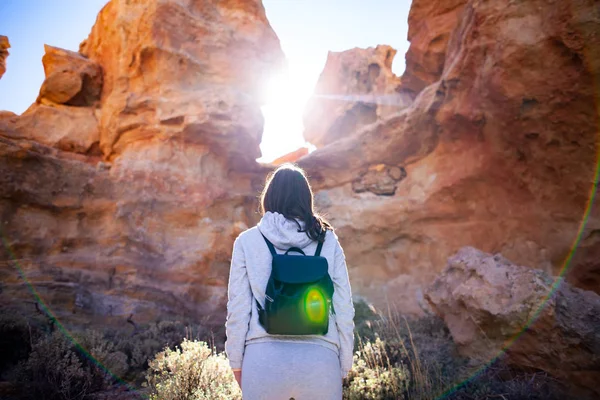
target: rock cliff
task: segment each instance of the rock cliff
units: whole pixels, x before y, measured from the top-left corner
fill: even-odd
[[[318,192],[317,205],[332,218],[346,252],[356,291],[382,304],[388,299],[398,302],[401,311],[420,313],[421,288],[433,280],[449,256],[467,244],[489,252],[500,252],[520,265],[526,265],[557,274],[570,259],[569,279],[574,285],[600,292],[600,206],[585,214],[593,197],[598,148],[598,101],[600,69],[600,14],[593,1],[548,2],[540,0],[524,2],[434,1],[415,0],[411,6],[409,35],[411,45],[407,55],[407,69],[399,82],[393,81],[379,92],[395,92],[415,97],[411,104],[355,125],[355,116],[350,110],[369,106],[355,97],[342,107],[333,102],[325,118],[309,106],[305,118],[311,121],[305,135],[321,147],[298,162],[307,169]],[[354,76],[343,64],[328,62],[317,88],[315,100],[325,103],[339,91],[338,75]],[[371,93],[352,79],[343,90],[358,96]],[[371,56],[362,56],[362,61],[353,59],[357,77],[372,64]],[[328,128],[333,120],[341,130],[316,136],[311,126],[322,126]],[[586,224],[578,242],[578,230],[584,220]],[[357,58],[356,51],[348,51],[348,57]],[[571,249],[578,249],[570,260]]]
[[[22,116],[0,112],[0,218],[4,246],[0,247],[2,296],[30,302],[31,296],[18,270],[60,317],[84,321],[132,315],[139,321],[167,315],[212,316],[222,323],[230,254],[234,236],[257,221],[256,197],[267,171],[256,163],[263,124],[257,90],[264,78],[282,64],[283,54],[259,0],[198,1],[111,1],[100,13],[90,35],[76,53],[48,46],[43,60],[46,77],[36,101]],[[331,218],[346,252],[354,291],[381,305],[392,300],[400,311],[420,314],[421,291],[440,272],[448,257],[466,244],[504,255],[518,263],[556,274],[565,261],[571,260],[568,278],[574,285],[600,291],[600,208],[584,213],[593,196],[598,139],[598,99],[600,76],[600,17],[593,1],[550,2],[541,0],[505,3],[470,0],[412,1],[406,71],[400,79],[390,71],[395,51],[387,46],[330,54],[315,95],[306,109],[306,135],[319,149],[297,160],[310,173],[318,207]],[[585,228],[576,244],[578,230],[585,216]]]
[[[60,319],[78,322],[133,316],[137,322],[168,316],[186,316],[219,324],[223,322],[229,261],[233,241],[237,234],[257,221],[255,198],[265,173],[254,160],[258,156],[263,124],[257,85],[283,62],[283,53],[259,0],[227,1],[139,1],[111,0],[100,13],[90,35],[77,53],[47,46],[43,61],[46,77],[37,100],[22,116],[3,114],[0,118],[0,213],[5,246],[0,247],[2,295],[30,302],[31,296],[18,268]]]

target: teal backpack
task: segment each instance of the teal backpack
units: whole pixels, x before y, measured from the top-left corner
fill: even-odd
[[[328,263],[326,258],[319,256],[324,242],[319,242],[314,256],[308,256],[300,249],[296,247],[289,248],[284,254],[277,254],[272,243],[262,235],[272,255],[272,268],[265,292],[265,305],[264,309],[256,299],[260,323],[269,334],[280,335],[325,335],[328,331],[330,310],[333,311],[332,300],[334,289],[333,283],[328,272]],[[289,255],[290,251],[302,254],[300,255]]]

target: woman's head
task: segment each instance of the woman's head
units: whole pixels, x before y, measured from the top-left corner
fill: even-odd
[[[312,240],[324,241],[326,230],[331,228],[330,224],[314,212],[313,205],[313,194],[309,183],[303,170],[300,168],[291,164],[284,164],[271,173],[267,178],[265,187],[260,197],[261,209],[263,214],[269,211],[278,213],[291,220],[300,220],[304,222],[305,226],[304,230]]]

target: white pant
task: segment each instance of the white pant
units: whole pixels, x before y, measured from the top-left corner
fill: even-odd
[[[246,346],[244,353],[242,369],[242,391],[244,400],[338,400],[342,400],[342,382],[340,364],[338,355],[333,351],[317,344],[305,343],[279,342],[273,342],[253,343]]]

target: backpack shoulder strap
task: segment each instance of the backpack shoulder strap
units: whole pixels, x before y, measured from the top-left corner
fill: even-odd
[[[324,241],[322,242],[318,242],[318,244],[315,254],[315,256],[320,256],[320,255]]]
[[[277,255],[277,254],[273,245],[262,233],[261,234],[267,245],[270,251],[273,256]]]

